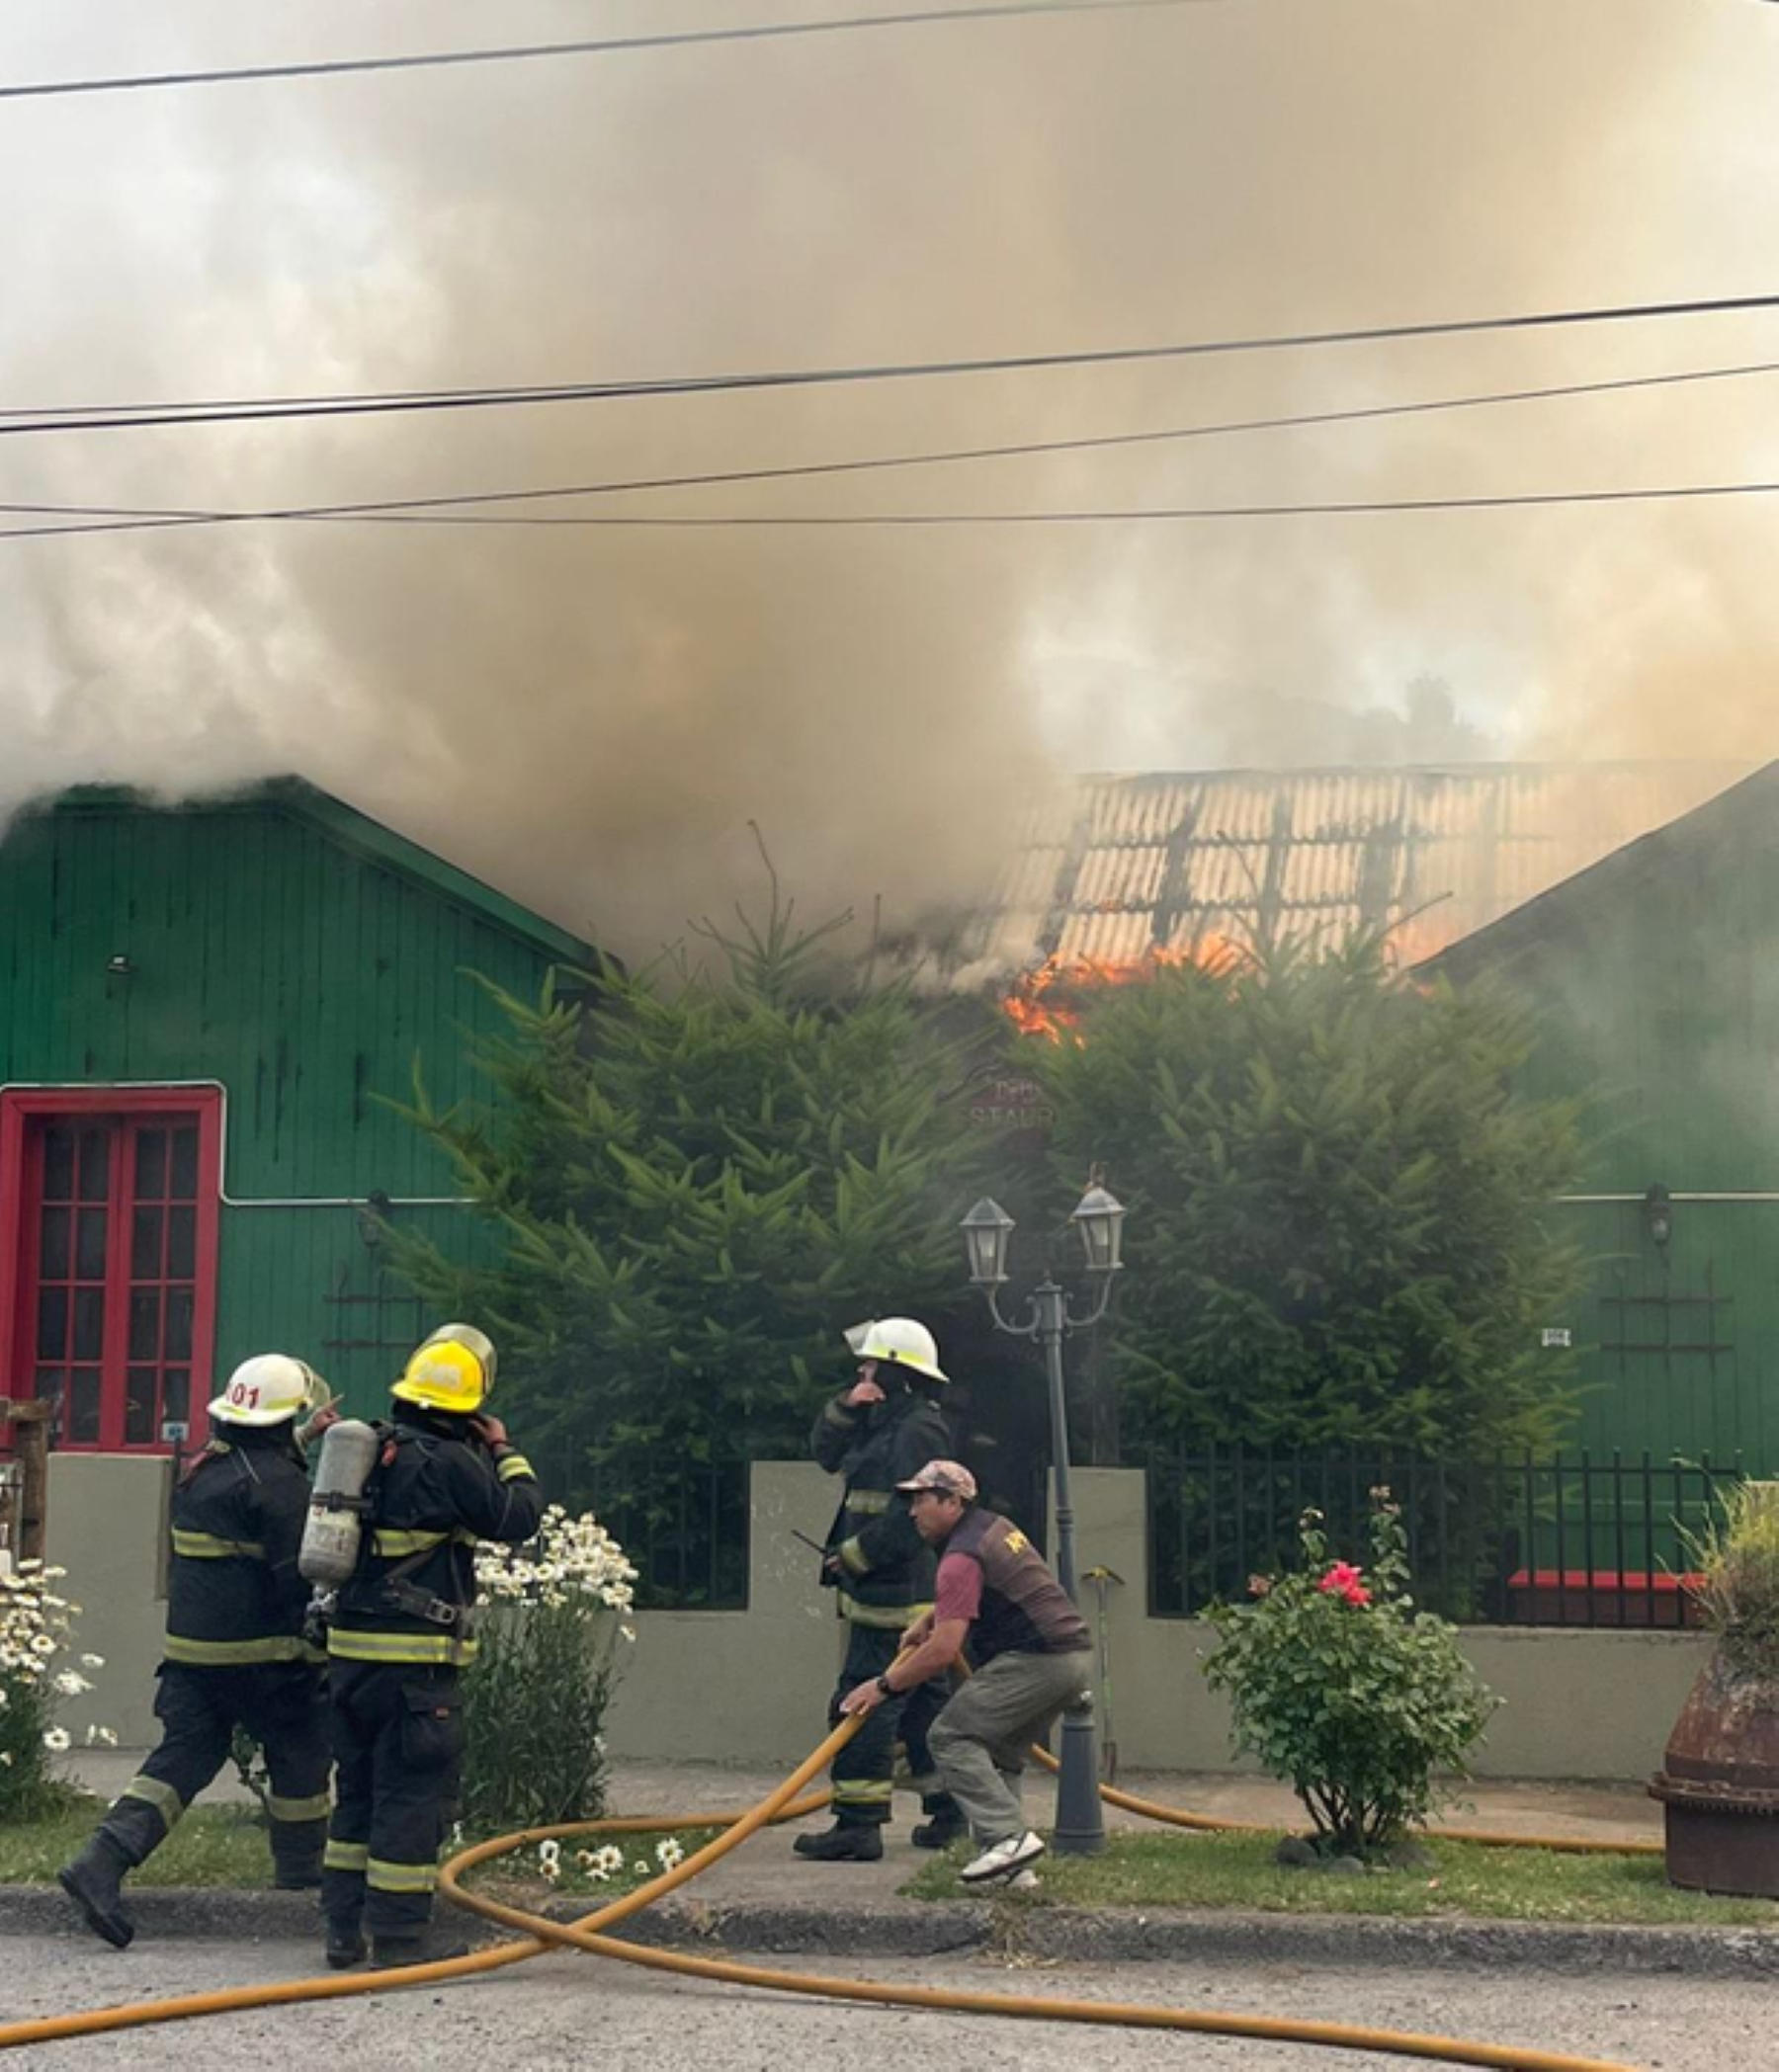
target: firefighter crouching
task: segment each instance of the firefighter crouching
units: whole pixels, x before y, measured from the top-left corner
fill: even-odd
[[[478,1538],[517,1544],[535,1536],[541,1518],[541,1494],[529,1462],[509,1444],[503,1424],[482,1410],[495,1378],[496,1349],[478,1329],[457,1323],[437,1330],[414,1353],[392,1390],[392,1416],[365,1493],[365,1542],[356,1569],[339,1591],[328,1633],[336,1804],[326,1844],[322,1903],[327,1925],[326,1959],[343,1969],[370,1955],[378,1966],[431,1961],[463,1950],[435,1943],[429,1935],[440,1846],[455,1815],[463,1748],[460,1672],[473,1658],[474,1549]]]
[[[57,1876],[96,1934],[119,1948],[128,1946],[135,1929],[120,1893],[121,1881],[162,1843],[189,1803],[212,1782],[228,1758],[237,1724],[262,1742],[270,1781],[270,1841],[277,1886],[309,1889],[321,1883],[329,1763],[323,1657],[301,1637],[308,1592],[296,1564],[310,1493],[296,1419],[307,1412],[316,1430],[325,1414],[326,1387],[304,1363],[270,1353],[246,1361],[209,1407],[212,1437],[182,1476],[172,1499],[167,1629],[155,1706],[163,1737],[79,1855]]]
[[[911,1521],[908,1499],[895,1486],[908,1480],[949,1435],[936,1398],[947,1382],[932,1333],[913,1318],[880,1319],[846,1334],[858,1362],[856,1381],[829,1401],[812,1429],[811,1450],[822,1468],[844,1475],[845,1488],[829,1536],[822,1580],[837,1589],[839,1610],[848,1622],[848,1648],[829,1710],[829,1725],[839,1720],[839,1703],[860,1682],[881,1677],[895,1657],[908,1627],[931,1610],[935,1561]],[[825,1832],[798,1837],[795,1852],[816,1861],[875,1862],[883,1855],[882,1828],[890,1818],[898,1732],[927,1818],[912,1834],[916,1846],[942,1848],[964,1829],[963,1817],[941,1783],[928,1752],[926,1732],[949,1693],[936,1685],[877,1707],[864,1727],[835,1758],[830,1772],[834,1825]]]

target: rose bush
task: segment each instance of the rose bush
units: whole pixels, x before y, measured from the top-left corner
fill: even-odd
[[[1367,1858],[1400,1838],[1406,1828],[1425,1819],[1442,1794],[1441,1777],[1464,1778],[1466,1757],[1497,1702],[1459,1649],[1456,1627],[1414,1607],[1405,1535],[1398,1509],[1382,1488],[1373,1492],[1371,1570],[1330,1559],[1319,1512],[1306,1512],[1299,1530],[1306,1567],[1283,1577],[1251,1579],[1252,1603],[1210,1612],[1220,1642],[1206,1662],[1207,1680],[1231,1699],[1234,1745],[1293,1786],[1311,1818],[1318,1851]]]
[[[546,1511],[537,1538],[518,1549],[486,1544],[477,1549],[476,1570],[484,1604],[477,1656],[464,1676],[465,1756],[461,1818],[473,1832],[500,1831],[599,1817],[603,1810],[605,1770],[604,1715],[617,1679],[617,1649],[635,1638],[631,1622],[636,1574],[619,1545],[591,1514],[576,1517],[554,1504]]]

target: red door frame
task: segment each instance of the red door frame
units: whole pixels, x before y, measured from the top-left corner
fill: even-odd
[[[223,1094],[219,1087],[131,1085],[16,1089],[0,1091],[0,1396],[15,1398],[31,1395],[30,1375],[23,1370],[19,1350],[29,1341],[23,1302],[33,1281],[29,1251],[36,1239],[24,1221],[27,1123],[37,1118],[95,1117],[196,1119],[199,1125],[199,1183],[197,1203],[191,1397],[194,1410],[206,1397],[213,1364],[217,1259],[219,1250]],[[121,1450],[132,1453],[170,1450],[158,1444]]]

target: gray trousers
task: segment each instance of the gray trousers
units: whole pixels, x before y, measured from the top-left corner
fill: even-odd
[[[970,1679],[946,1704],[929,1731],[929,1750],[947,1788],[965,1814],[976,1843],[985,1848],[1026,1831],[1019,1789],[1029,1744],[1046,1735],[1059,1713],[1088,1687],[1092,1652],[1085,1649],[1062,1654],[1009,1652],[995,1657]]]

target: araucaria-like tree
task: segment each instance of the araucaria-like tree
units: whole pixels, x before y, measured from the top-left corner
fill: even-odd
[[[1572,1289],[1578,1262],[1551,1230],[1550,1201],[1572,1181],[1579,1151],[1574,1110],[1517,1098],[1510,1083],[1532,1040],[1525,1012],[1492,986],[1451,987],[1393,972],[1378,937],[1318,952],[1289,945],[1157,970],[1148,982],[1081,991],[1079,1030],[1053,1046],[1026,1042],[1021,1060],[1043,1080],[1058,1116],[1053,1149],[1069,1175],[1097,1157],[1132,1212],[1118,1334],[1128,1428],[1196,1445],[1234,1442],[1302,1453],[1354,1443],[1481,1460],[1500,1447],[1548,1444],[1570,1414],[1563,1357],[1541,1350],[1540,1333]]]
[[[397,1266],[433,1304],[482,1320],[501,1340],[504,1394],[533,1455],[557,1489],[578,1489],[590,1464],[648,1453],[693,1462],[730,1451],[801,1453],[824,1377],[840,1372],[839,1328],[887,1309],[926,1310],[957,1291],[955,1220],[974,1183],[972,1135],[946,1098],[960,1065],[929,1011],[904,985],[876,988],[839,977],[820,947],[834,926],[800,932],[775,890],[768,920],[730,937],[706,928],[711,969],[605,970],[591,1005],[501,998],[508,1029],[476,1049],[495,1098],[477,1111],[437,1112],[418,1089],[412,1117],[447,1151],[490,1237],[485,1265],[467,1268],[427,1243],[395,1236]]]

